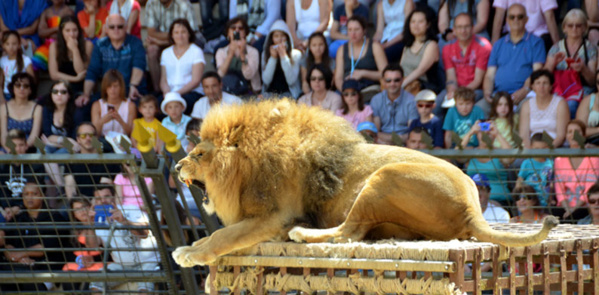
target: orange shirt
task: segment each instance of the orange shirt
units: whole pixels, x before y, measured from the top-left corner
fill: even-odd
[[[89,27],[89,22],[90,16],[85,10],[81,10],[77,15],[79,21],[81,26],[84,30],[85,37],[90,38],[99,37],[102,33],[102,28],[105,23],[107,17],[109,13],[105,7],[100,7],[96,13],[95,22],[96,20],[95,36],[88,36],[85,33],[85,28]]]

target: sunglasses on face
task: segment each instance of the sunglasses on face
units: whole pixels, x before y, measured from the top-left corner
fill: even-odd
[[[232,26],[229,28],[235,31],[240,31],[244,29],[244,27],[242,26]]]
[[[575,23],[577,24],[567,24],[566,27],[571,28],[581,29],[583,26],[583,24],[579,23]]]
[[[417,107],[420,108],[432,108],[433,106],[433,104],[432,103],[429,103],[425,104],[417,104]]]
[[[597,204],[598,202],[599,204],[599,199],[588,199],[588,204],[593,205]]]
[[[68,91],[63,89],[53,89],[51,93],[57,95],[55,94],[59,94],[64,95],[68,93]]]
[[[91,133],[83,133],[76,135],[81,139],[91,138],[95,136],[95,134]]]
[[[388,83],[394,82],[397,83],[401,81],[403,79],[401,78],[397,78],[395,79],[385,79],[385,82]]]
[[[353,91],[349,91],[347,92],[343,92],[342,95],[345,96],[353,96],[357,95],[357,92]]]
[[[525,16],[524,14],[518,14],[516,15],[509,15],[508,18],[510,20],[515,20],[513,19],[522,20],[526,17]]]
[[[15,88],[28,89],[30,88],[30,85],[29,84],[16,82],[14,85]]]
[[[116,29],[115,28],[120,30],[124,28],[124,25],[109,25],[108,28],[112,30]]]
[[[325,80],[324,77],[314,77],[314,76],[309,79],[312,81],[323,81]]]
[[[526,200],[524,201],[529,201],[534,199],[534,197],[526,195],[522,195],[518,196],[515,196],[513,197],[516,202],[520,200],[521,199]]]

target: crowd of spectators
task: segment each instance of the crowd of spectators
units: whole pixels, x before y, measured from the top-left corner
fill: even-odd
[[[302,104],[324,108],[346,119],[352,127],[376,144],[404,145],[413,149],[500,149],[595,148],[599,142],[599,101],[596,97],[599,78],[597,51],[599,39],[599,4],[596,0],[574,1],[578,5],[562,13],[556,0],[459,0],[437,1],[401,0],[200,0],[201,19],[195,17],[190,0],[76,0],[10,0],[0,1],[0,37],[2,48],[0,79],[0,152],[21,154],[38,152],[34,144],[39,137],[46,146],[45,153],[77,153],[91,155],[98,153],[95,138],[104,144],[105,152],[123,153],[122,140],[129,141],[134,151],[138,144],[132,135],[141,127],[150,134],[149,142],[157,153],[164,153],[164,144],[156,134],[162,126],[174,133],[187,152],[194,146],[187,136],[196,135],[202,120],[216,104],[242,104],[246,101],[289,97]],[[1,222],[24,222],[48,220],[91,224],[99,214],[94,206],[111,209],[111,221],[126,225],[148,224],[132,167],[105,164],[31,165],[12,164],[0,167],[1,189],[0,210]],[[549,213],[568,221],[599,224],[598,193],[599,158],[553,158],[512,159],[479,158],[456,162],[478,185],[483,212],[490,222],[536,222]],[[87,251],[56,257],[45,256],[37,249],[74,241],[11,239],[2,236],[26,236],[32,233],[0,231],[0,243],[6,248],[24,248],[23,252],[7,251],[1,257],[9,263],[28,267],[43,260],[55,269],[61,258],[66,270],[103,268],[99,252]],[[78,230],[75,241],[80,247],[155,247],[155,239],[142,230],[124,230],[108,241],[103,231]],[[149,270],[157,268],[156,253],[150,251],[134,254],[111,251],[109,270]],[[46,207],[74,214],[39,215]],[[36,85],[51,80],[50,92],[39,93]],[[94,283],[87,287],[101,293],[106,286]],[[186,224],[198,223],[191,217],[181,217]],[[141,291],[152,291],[153,286],[141,284]],[[14,286],[10,288],[48,288],[44,286]],[[212,14],[214,4],[219,6],[217,15]],[[42,184],[56,187],[52,191]]]

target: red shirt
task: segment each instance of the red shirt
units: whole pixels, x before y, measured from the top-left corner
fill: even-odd
[[[482,70],[487,70],[487,65],[492,48],[490,42],[484,38],[476,36],[474,36],[473,39],[467,49],[465,54],[462,54],[461,48],[457,39],[443,48],[443,62],[446,70],[454,68],[456,74],[458,86],[466,86],[474,80],[476,67]]]

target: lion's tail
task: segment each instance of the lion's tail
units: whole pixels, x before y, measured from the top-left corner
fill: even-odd
[[[506,246],[514,247],[527,246],[537,244],[546,239],[552,228],[556,227],[559,223],[558,219],[553,216],[547,216],[543,221],[542,229],[539,232],[522,234],[500,231],[492,229],[484,220],[477,222],[471,222],[472,235],[482,242],[489,242]]]

